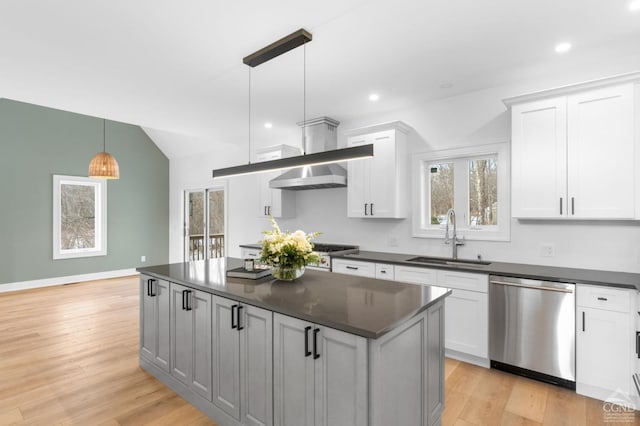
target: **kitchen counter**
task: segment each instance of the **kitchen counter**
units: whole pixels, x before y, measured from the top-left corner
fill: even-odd
[[[277,281],[270,276],[257,280],[227,277],[226,270],[242,266],[242,260],[233,258],[179,263],[137,268],[140,273],[179,284],[297,318],[340,330],[367,338],[377,339],[442,299],[451,293],[449,289],[433,286],[423,286],[313,270],[307,270],[302,277],[293,282]]]
[[[635,289],[640,290],[640,274],[620,272],[559,267],[525,264],[498,262],[492,262],[486,266],[477,264],[469,265],[428,264],[417,262],[406,261],[417,255],[366,251],[361,250],[360,253],[335,256],[331,258],[342,258],[357,261],[383,263],[435,269],[441,269],[484,273],[542,280],[567,282]]]

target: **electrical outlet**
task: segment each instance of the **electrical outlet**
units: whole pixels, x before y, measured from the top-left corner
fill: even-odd
[[[555,255],[555,244],[551,243],[540,244],[540,255],[543,257],[554,257]]]
[[[398,241],[396,237],[389,237],[388,240],[388,245],[391,247],[397,247],[398,245]]]
[[[141,262],[146,262],[146,256],[142,255],[140,259]]]

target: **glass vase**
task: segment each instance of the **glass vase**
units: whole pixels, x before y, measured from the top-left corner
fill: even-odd
[[[305,271],[304,267],[297,268],[293,267],[289,267],[271,266],[271,272],[274,278],[284,281],[292,281],[302,276]]]

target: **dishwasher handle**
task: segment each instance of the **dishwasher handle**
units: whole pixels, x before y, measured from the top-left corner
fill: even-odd
[[[573,293],[573,289],[560,288],[544,286],[537,286],[518,283],[509,282],[503,281],[490,280],[490,283],[498,285],[511,286],[525,288],[539,290],[551,291],[565,293]]]

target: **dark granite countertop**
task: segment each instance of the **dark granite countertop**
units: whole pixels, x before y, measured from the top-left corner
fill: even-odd
[[[384,263],[434,269],[442,269],[491,274],[543,280],[577,283],[615,287],[640,289],[640,274],[612,271],[594,270],[537,265],[497,262],[492,262],[487,265],[458,265],[426,264],[406,261],[417,255],[366,251],[361,251],[356,254],[338,255],[331,258],[342,258],[350,260]]]
[[[293,282],[276,281],[271,276],[256,280],[227,277],[226,270],[242,266],[242,260],[233,258],[211,260],[180,263],[137,268],[140,273],[163,279],[231,299],[368,338],[378,338],[450,294],[450,290],[441,287],[415,285],[307,269],[302,277]]]

